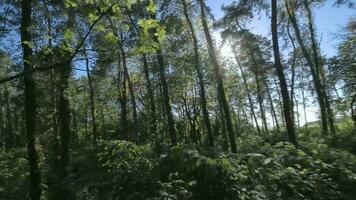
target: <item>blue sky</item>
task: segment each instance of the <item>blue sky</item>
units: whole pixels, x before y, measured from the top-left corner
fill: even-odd
[[[317,27],[319,41],[321,38],[321,45],[322,53],[328,56],[334,56],[337,52],[337,45],[340,41],[337,39],[335,39],[335,35],[343,31],[343,27],[347,24],[349,18],[356,17],[356,10],[343,6],[339,7],[333,6],[334,0],[328,0],[324,5],[319,8],[315,9],[315,23]],[[257,34],[268,36],[270,29],[270,22],[265,16],[260,19],[253,20],[249,26],[251,27],[251,31]],[[221,7],[223,4],[227,5],[234,1],[232,0],[207,0],[207,5],[211,8],[216,20],[223,16],[223,12],[221,11]]]

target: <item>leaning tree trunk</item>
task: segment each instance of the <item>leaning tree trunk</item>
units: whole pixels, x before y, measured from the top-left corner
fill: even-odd
[[[201,13],[201,18],[204,31],[208,47],[209,55],[211,61],[213,65],[214,69],[215,78],[217,83],[217,95],[219,99],[219,105],[222,109],[224,112],[225,120],[231,147],[231,151],[234,153],[238,152],[237,151],[234,132],[233,129],[231,117],[229,107],[225,94],[224,88],[221,71],[216,55],[215,49],[213,43],[209,30],[206,19],[205,7],[204,0],[199,0]]]
[[[207,108],[207,103],[204,84],[203,73],[200,65],[200,61],[198,49],[198,40],[197,40],[194,28],[189,16],[187,8],[186,0],[182,0],[183,7],[184,13],[185,18],[189,26],[190,30],[190,35],[192,36],[194,48],[194,65],[197,72],[200,90],[200,100],[203,117],[203,120],[207,130],[208,135],[209,145],[212,146],[214,145],[214,140],[210,122],[208,109]]]
[[[303,2],[306,12],[307,10],[308,27],[310,34],[312,47],[312,51],[316,73],[317,77],[320,79],[324,76],[324,70],[321,64],[321,59],[319,55],[319,48],[316,40],[315,33],[315,29],[314,29],[312,13],[310,7],[309,2],[305,0],[303,0]],[[333,114],[328,97],[325,84],[321,81],[320,81],[321,85],[321,89],[322,95],[324,99],[327,113],[327,116],[331,133],[335,134],[335,128],[334,123]]]
[[[296,146],[298,145],[296,140],[295,133],[294,123],[291,116],[290,99],[288,92],[287,84],[286,81],[283,68],[280,57],[279,47],[278,40],[277,16],[277,0],[271,0],[272,14],[271,20],[272,38],[273,49],[275,65],[277,74],[279,79],[282,96],[283,102],[283,107],[286,126],[289,141]]]
[[[30,61],[32,56],[32,49],[30,45],[31,39],[30,27],[32,22],[32,16],[31,12],[32,2],[31,0],[23,0],[21,3],[21,40],[23,52],[24,78],[24,82],[25,86],[24,90],[25,96],[25,108],[26,130],[26,136],[28,160],[29,161],[30,177],[29,181],[30,189],[30,194],[31,200],[40,200],[41,196],[41,178],[39,169],[38,164],[38,158],[35,146],[36,114],[36,103],[35,82],[32,75],[33,66]]]
[[[318,76],[317,72],[312,59],[306,47],[302,38],[298,24],[293,11],[291,11],[290,7],[287,1],[285,0],[285,5],[287,10],[288,16],[289,17],[295,32],[296,38],[302,51],[302,53],[308,64],[310,68],[313,79],[314,87],[315,88],[320,109],[321,124],[322,128],[322,133],[326,134],[328,131],[328,126],[326,108],[325,100],[323,96],[322,87],[320,79]]]

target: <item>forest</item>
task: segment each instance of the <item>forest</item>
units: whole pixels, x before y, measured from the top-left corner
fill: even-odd
[[[356,2],[352,0],[224,0],[219,9],[222,15],[218,18],[210,5],[220,0],[189,0],[0,0],[0,200],[227,200],[355,200],[356,194]],[[321,43],[326,40],[318,29],[316,12],[327,4],[335,9],[347,9],[354,12],[336,33],[335,55],[326,54]],[[253,25],[254,21],[263,18],[266,22],[263,26],[267,34],[257,34]]]

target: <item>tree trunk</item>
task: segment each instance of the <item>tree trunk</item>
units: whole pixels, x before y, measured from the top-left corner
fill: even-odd
[[[156,134],[157,123],[156,116],[156,107],[155,102],[153,89],[151,81],[149,74],[149,68],[148,66],[146,54],[143,54],[142,56],[143,68],[144,74],[145,76],[147,93],[149,101],[150,109],[151,122],[150,123],[150,131],[152,135],[153,133],[155,138]]]
[[[57,106],[56,103],[56,77],[55,70],[53,69],[51,69],[50,74],[51,86],[50,93],[51,97],[51,101],[52,127],[52,135],[54,140],[55,150],[56,152],[58,149],[58,131],[57,120],[56,111],[57,113],[56,106]],[[46,21],[47,25],[48,45],[49,48],[53,48],[52,37],[52,21],[50,12],[46,3],[44,3]]]
[[[352,120],[354,121],[354,125],[356,128],[356,105],[355,107],[356,99],[356,92],[353,96],[353,97],[350,104],[351,112]]]
[[[248,98],[249,103],[251,112],[256,125],[256,130],[257,128],[258,133],[262,133],[261,132],[257,119],[255,112],[253,103],[252,99],[248,86],[247,80],[245,74],[239,61],[235,51],[234,50],[235,58],[235,59],[237,63],[240,70],[243,81]]]
[[[66,51],[63,51],[61,57],[63,60],[63,62],[58,64],[62,67],[59,67],[59,79],[57,89],[58,87],[58,121],[59,125],[60,145],[60,151],[59,172],[58,176],[60,181],[59,185],[60,185],[55,192],[54,199],[62,199],[71,200],[76,198],[73,192],[67,182],[68,180],[70,169],[70,154],[71,132],[71,128],[70,121],[71,121],[69,100],[66,94],[69,84],[69,80],[71,73],[71,67],[72,61],[68,59],[70,52]],[[75,16],[73,10],[68,10],[68,15],[67,28],[72,32],[74,28],[74,22]],[[65,40],[64,45],[69,45]]]
[[[132,140],[130,141],[136,141],[137,139],[138,134],[137,129],[138,124],[137,115],[136,107],[137,109],[135,97],[131,80],[129,75],[126,58],[126,53],[124,49],[123,42],[124,42],[122,33],[120,33],[120,39],[121,41],[119,45],[120,45],[120,49],[123,66],[124,74],[124,82],[125,86],[123,86],[125,89],[126,91],[126,82],[127,80],[127,84],[131,98],[132,109],[133,119],[133,134],[130,139]]]
[[[303,69],[301,67],[300,74],[300,79],[301,77],[300,86],[302,94],[302,98],[303,110],[304,118],[305,128],[308,129],[308,124],[306,110],[306,99],[305,94],[303,73]]]
[[[30,61],[32,54],[32,49],[29,43],[31,39],[30,27],[32,22],[32,18],[31,10],[32,4],[31,0],[21,1],[21,40],[23,52],[24,78],[25,87],[24,91],[25,95],[25,108],[26,130],[27,135],[26,139],[27,145],[27,151],[29,164],[30,174],[30,194],[31,200],[40,200],[41,196],[41,179],[40,172],[38,166],[38,158],[35,146],[36,114],[36,105],[35,82],[32,76],[31,72],[33,68]]]
[[[233,129],[229,107],[225,94],[222,77],[221,70],[217,59],[215,50],[211,36],[209,30],[206,19],[205,8],[204,0],[199,0],[201,13],[201,18],[204,31],[206,39],[208,46],[209,56],[214,68],[215,80],[216,78],[217,86],[217,95],[219,99],[219,103],[224,112],[226,122],[226,126],[227,128],[232,152],[235,153],[237,152],[235,137]]]
[[[271,21],[272,37],[273,49],[275,65],[277,74],[279,79],[281,91],[282,95],[285,121],[288,134],[288,138],[290,142],[296,146],[298,145],[296,140],[295,133],[294,125],[291,114],[290,101],[289,95],[282,64],[280,58],[279,46],[278,41],[277,15],[277,1],[275,0],[271,0],[272,14]]]
[[[89,87],[90,111],[92,122],[92,130],[93,140],[93,144],[96,145],[98,137],[97,134],[96,114],[95,100],[95,96],[94,91],[91,74],[90,72],[89,61],[87,54],[86,49],[85,43],[84,45],[84,50],[83,52],[85,57],[85,61],[86,71],[88,82]]]
[[[320,79],[324,76],[324,71],[323,67],[321,63],[321,59],[319,55],[319,48],[316,40],[316,36],[314,27],[313,22],[312,12],[310,8],[309,2],[305,0],[303,0],[303,2],[306,12],[307,10],[308,27],[310,34],[312,46],[312,51],[316,73],[317,77]],[[331,133],[335,135],[335,128],[334,123],[333,114],[328,97],[325,84],[321,81],[320,80],[321,91],[322,95],[324,99],[326,108],[327,116]]]
[[[13,122],[11,112],[12,114],[10,103],[10,96],[9,91],[7,86],[5,86],[4,96],[5,98],[6,110],[6,114],[5,119],[6,117],[5,138],[5,148],[8,150],[13,148],[14,146],[14,141],[13,126]]]
[[[170,137],[172,147],[173,146],[177,145],[177,138],[175,129],[173,116],[172,112],[171,103],[169,92],[169,89],[165,73],[165,67],[163,53],[158,40],[158,36],[154,35],[155,31],[156,33],[156,29],[152,30],[152,35],[154,42],[158,44],[159,47],[156,50],[156,56],[159,69],[159,75],[162,88],[163,98],[163,102],[167,119],[169,135]],[[151,14],[151,18],[156,20],[156,18],[155,14]]]
[[[3,149],[5,135],[4,137],[4,130],[3,126],[4,128],[3,113],[3,104],[2,95],[0,97],[0,149]],[[0,94],[2,94],[2,93],[0,90]]]
[[[278,98],[278,102],[280,110],[281,117],[282,121],[282,127],[285,127],[285,123],[283,110],[282,99],[279,88],[278,83],[275,77],[273,76],[272,76],[274,83],[276,91]]]
[[[290,26],[289,26],[290,21],[288,21],[287,30],[287,32],[289,39],[291,42],[293,49],[293,56],[291,66],[291,85],[290,94],[291,102],[290,100],[291,106],[291,114],[293,122],[295,123],[294,108],[294,95],[295,77],[295,71],[296,53],[296,47],[294,43],[294,40],[292,36],[290,30]]]
[[[321,125],[322,129],[322,133],[326,134],[328,131],[327,115],[325,107],[326,107],[323,95],[321,83],[316,71],[314,64],[304,43],[301,35],[297,21],[294,14],[294,11],[291,11],[288,2],[285,0],[285,4],[287,11],[289,17],[296,35],[297,40],[302,51],[302,53],[306,60],[310,68],[313,79],[314,86],[316,91],[320,109]]]
[[[209,145],[212,146],[214,145],[214,140],[210,122],[208,109],[207,108],[207,102],[205,93],[205,89],[203,75],[200,65],[200,61],[198,47],[198,40],[197,40],[194,28],[189,16],[187,8],[186,0],[182,0],[183,7],[184,13],[185,18],[188,24],[190,29],[190,33],[193,40],[194,50],[194,61],[195,65],[194,65],[197,72],[197,74],[200,90],[200,100],[203,117],[203,121],[206,127],[208,135]]]
[[[253,55],[253,52],[250,52],[252,59],[253,64],[254,62],[254,69],[255,80],[257,91],[257,97],[260,110],[261,114],[261,119],[263,124],[262,128],[264,128],[264,129],[267,134],[268,130],[267,125],[266,118],[263,106],[263,100],[261,92],[261,88],[260,84],[258,68]]]
[[[267,91],[267,93],[270,103],[271,108],[272,116],[273,117],[277,132],[279,133],[280,132],[280,128],[279,123],[278,121],[276,112],[274,106],[272,97],[270,91],[269,87],[267,83],[267,81],[268,80],[264,79],[264,83]]]

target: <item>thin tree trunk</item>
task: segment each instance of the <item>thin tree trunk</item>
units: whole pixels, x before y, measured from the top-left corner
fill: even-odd
[[[188,107],[186,98],[185,97],[181,98],[183,99],[183,110],[185,111],[190,127],[190,134],[192,139],[194,143],[198,144],[198,139],[196,133],[196,128],[195,123],[191,114]]]
[[[88,55],[87,56],[86,47],[84,43],[84,50],[83,52],[85,57],[85,61],[86,71],[88,82],[89,88],[90,110],[92,122],[92,130],[93,140],[93,144],[96,145],[98,137],[97,134],[96,113],[95,98],[94,90],[90,71]]]
[[[156,107],[155,102],[153,89],[149,73],[149,67],[147,61],[147,56],[144,52],[142,55],[143,69],[143,71],[145,76],[146,82],[146,88],[149,101],[150,109],[151,122],[150,123],[150,131],[152,135],[153,133],[155,138],[156,136],[157,123],[156,116]],[[139,29],[132,18],[131,15],[130,11],[128,11],[128,15],[131,22],[131,23],[136,31],[137,31],[139,36],[140,36],[140,31]]]
[[[300,83],[300,86],[302,94],[303,111],[304,116],[305,128],[308,129],[308,124],[306,110],[306,99],[305,95],[304,82],[303,70],[301,67],[300,74],[301,79]]]
[[[283,102],[284,114],[288,136],[289,141],[296,146],[298,145],[296,140],[295,133],[294,125],[291,114],[290,101],[289,95],[282,64],[280,58],[279,46],[278,41],[277,15],[277,1],[275,0],[271,0],[272,14],[271,20],[272,38],[273,49],[275,65],[280,84]]]
[[[41,177],[40,172],[38,166],[38,158],[35,146],[36,114],[36,104],[35,83],[31,72],[33,68],[30,61],[32,54],[32,49],[29,43],[31,39],[30,27],[32,22],[32,12],[31,14],[32,0],[21,1],[21,40],[23,52],[24,78],[25,87],[24,91],[25,95],[25,108],[26,130],[27,135],[26,139],[27,145],[27,151],[29,164],[30,174],[30,194],[31,200],[40,200],[41,196]]]
[[[194,56],[195,70],[196,68],[199,83],[200,91],[200,100],[203,117],[203,120],[207,130],[208,135],[209,145],[212,146],[214,145],[214,140],[213,136],[209,117],[209,113],[207,107],[207,102],[205,93],[205,89],[203,75],[200,65],[200,61],[198,47],[198,41],[196,37],[195,31],[189,16],[187,8],[186,0],[182,0],[183,7],[184,13],[185,18],[188,24],[190,29],[190,33],[193,39],[194,51]]]
[[[122,72],[121,65],[121,61],[123,65],[126,65],[126,54],[124,53],[125,57],[123,57],[121,50],[122,43],[122,39],[118,33],[118,29],[115,26],[111,18],[109,16],[109,20],[111,28],[118,41],[118,46],[120,50],[120,53],[117,53],[118,60],[117,71],[117,75],[118,83],[117,81],[118,97],[119,101],[121,105],[121,110],[119,113],[121,120],[120,124],[121,126],[122,127],[117,130],[121,131],[121,139],[125,140],[129,140],[129,132],[128,128],[127,107],[127,90],[126,85],[127,77],[125,74],[125,70],[124,68]],[[123,80],[120,79],[123,78]]]
[[[261,132],[257,119],[255,112],[253,103],[252,99],[248,86],[247,80],[244,72],[235,51],[234,50],[235,58],[235,59],[237,63],[240,70],[243,81],[248,98],[249,103],[251,112],[256,125],[256,130],[257,128],[258,133],[262,133]]]
[[[11,114],[12,113],[10,103],[10,96],[9,91],[7,86],[5,86],[4,96],[5,98],[6,110],[6,114],[5,119],[6,117],[5,140],[5,146],[7,150],[12,149],[14,146],[14,141],[13,126],[13,122]]]
[[[294,96],[296,108],[296,112],[297,122],[298,131],[300,128],[300,121],[299,108],[299,104],[296,97]]]
[[[127,84],[131,98],[129,99],[131,99],[133,119],[133,135],[131,136],[131,140],[136,142],[138,134],[137,129],[138,124],[137,115],[136,107],[137,109],[135,97],[131,80],[129,75],[126,58],[126,53],[124,49],[123,42],[124,42],[123,35],[124,34],[120,33],[120,39],[121,41],[119,45],[120,47],[121,56],[123,65],[124,75],[124,80],[127,80]],[[124,88],[126,88],[126,81],[122,84],[125,84]]]
[[[173,116],[172,112],[171,103],[168,84],[167,81],[165,73],[165,67],[163,54],[162,49],[159,44],[158,38],[159,37],[153,34],[152,33],[154,42],[156,42],[159,46],[156,50],[156,56],[159,69],[159,75],[162,88],[163,98],[163,102],[167,119],[168,127],[169,134],[171,142],[171,145],[174,146],[177,144],[177,138],[175,129]],[[156,15],[155,14],[151,14],[151,19],[156,19]],[[153,32],[153,33],[157,31],[155,29],[151,31]]]
[[[279,133],[280,131],[280,129],[278,121],[276,112],[274,106],[272,97],[270,91],[269,87],[267,83],[267,81],[268,80],[264,79],[264,83],[267,91],[267,93],[270,103],[272,113],[272,117],[273,117],[277,132]]]
[[[257,91],[257,97],[260,110],[261,114],[261,118],[263,125],[263,127],[266,133],[268,132],[267,124],[266,119],[266,118],[263,106],[263,100],[261,92],[261,88],[259,78],[259,74],[258,69],[256,64],[253,65],[255,65],[255,73],[254,71],[256,85]],[[254,58],[253,59],[252,59],[254,64],[255,63]],[[251,51],[252,58],[253,57],[253,54]]]
[[[156,118],[156,107],[155,102],[153,89],[151,81],[149,74],[149,68],[148,66],[146,54],[143,54],[142,56],[143,66],[145,77],[147,90],[147,94],[149,99],[150,111],[151,118],[150,129],[151,134],[157,135],[156,134],[157,123]]]
[[[219,99],[220,99],[219,103],[224,112],[229,139],[230,140],[231,150],[234,153],[238,152],[237,151],[234,132],[233,129],[230,112],[228,103],[225,94],[224,88],[221,71],[216,55],[215,49],[213,43],[209,30],[206,19],[205,8],[204,0],[199,0],[201,13],[201,18],[204,31],[206,39],[208,46],[209,56],[214,68],[215,80],[216,78],[217,84],[217,94]]]

